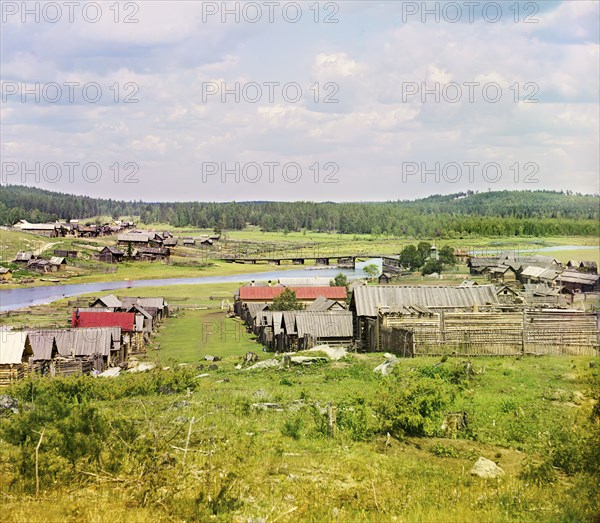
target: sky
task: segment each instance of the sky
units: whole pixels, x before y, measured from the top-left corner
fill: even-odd
[[[598,194],[600,190],[600,75],[599,36],[600,1],[469,1],[207,2],[194,1],[78,2],[3,2],[0,61],[2,184],[20,184],[58,191],[114,199],[156,201],[238,201],[257,200],[372,201],[406,199],[467,191],[552,189]]]

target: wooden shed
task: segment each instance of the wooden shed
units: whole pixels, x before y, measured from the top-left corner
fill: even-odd
[[[33,352],[28,334],[25,332],[0,331],[0,386],[6,386],[25,376],[28,370],[29,360],[33,356]]]
[[[125,253],[118,249],[114,247],[107,246],[102,249],[98,255],[98,260],[102,262],[111,263],[117,263],[122,261],[125,255]]]

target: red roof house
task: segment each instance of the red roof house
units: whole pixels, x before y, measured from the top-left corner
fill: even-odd
[[[343,286],[305,286],[303,287],[287,287],[296,292],[296,296],[299,301],[313,301],[321,296],[327,299],[336,300],[346,300],[346,288]],[[244,286],[239,289],[239,296],[241,301],[259,301],[266,302],[271,301],[283,291],[286,287],[250,286]]]
[[[120,327],[123,332],[133,332],[135,323],[135,314],[126,312],[80,312],[76,310],[72,315],[72,327]]]

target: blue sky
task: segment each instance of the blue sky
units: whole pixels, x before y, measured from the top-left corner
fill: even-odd
[[[279,2],[273,6],[273,23],[268,22],[268,2],[120,2],[117,22],[114,1],[73,7],[71,22],[67,4],[27,3],[31,14],[23,15],[21,2],[2,2],[1,72],[2,90],[2,183],[22,183],[47,189],[121,199],[168,200],[388,200],[470,190],[549,189],[599,193],[599,3],[594,1],[482,2],[470,17],[466,2]],[[221,100],[219,89],[239,87],[239,102],[232,93]],[[249,21],[260,9],[262,21]]]

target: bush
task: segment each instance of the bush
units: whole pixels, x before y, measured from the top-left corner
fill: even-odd
[[[552,464],[548,460],[541,463],[535,463],[531,461],[526,461],[519,476],[522,480],[530,482],[538,486],[554,483],[556,479],[556,473]]]
[[[281,430],[282,435],[290,437],[298,441],[301,437],[301,430],[304,423],[302,417],[298,415],[294,417],[286,420]]]
[[[391,379],[386,380],[384,389],[380,393],[374,404],[374,409],[379,421],[379,431],[384,434],[388,432],[396,436],[432,436],[436,434],[441,424],[441,413],[454,400],[455,392],[449,384],[439,377],[432,378],[411,376],[404,379],[398,375],[392,374]]]

